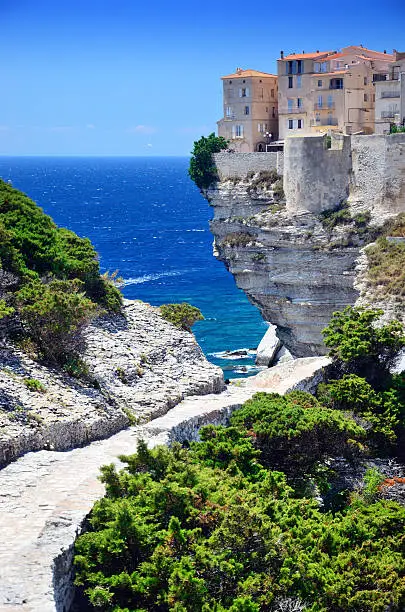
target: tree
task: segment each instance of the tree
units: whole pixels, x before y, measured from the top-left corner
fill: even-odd
[[[190,162],[189,171],[189,175],[191,178],[200,189],[205,189],[218,179],[217,171],[213,161],[212,154],[228,148],[228,143],[224,138],[215,136],[215,133],[211,133],[208,137],[202,137],[197,141],[195,141]]]
[[[323,331],[325,345],[330,349],[329,354],[332,358],[338,370],[342,373],[352,373],[364,378],[371,384],[377,388],[383,387],[390,375],[390,370],[396,362],[400,352],[405,346],[405,337],[403,325],[395,320],[383,325],[378,325],[378,320],[384,311],[347,306],[344,310],[333,313],[330,323]]]

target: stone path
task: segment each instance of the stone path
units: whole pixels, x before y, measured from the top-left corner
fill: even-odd
[[[199,427],[210,422],[224,423],[228,414],[259,390],[284,392],[293,387],[306,388],[314,373],[329,362],[324,358],[308,358],[274,367],[256,377],[257,386],[253,378],[237,386],[231,386],[221,393],[187,398],[166,414],[144,426],[133,427],[122,431],[105,440],[94,442],[85,447],[63,452],[43,451],[27,454],[0,471],[0,612],[68,612],[72,596],[70,567],[74,539],[95,500],[103,496],[103,487],[97,478],[101,464],[117,462],[116,455],[134,453],[138,438],[143,437],[152,446],[174,440],[196,438]]]

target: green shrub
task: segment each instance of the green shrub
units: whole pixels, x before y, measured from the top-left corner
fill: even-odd
[[[365,486],[371,490],[371,497],[365,501],[360,496],[340,512],[320,512],[313,500],[295,498],[282,473],[265,470],[258,461],[252,443],[234,429],[227,441],[222,435],[214,436],[212,427],[202,440],[187,451],[176,444],[170,449],[161,446],[149,451],[144,443],[139,444],[137,456],[121,457],[127,468],[118,473],[113,465],[102,468],[102,479],[106,486],[107,496],[95,504],[89,519],[89,530],[77,539],[75,558],[76,584],[83,587],[94,608],[106,611],[168,612],[172,610],[196,612],[262,611],[284,609],[277,604],[288,600],[305,602],[307,612],[365,612],[401,611],[405,603],[405,559],[403,555],[405,508],[384,500],[371,502],[375,484],[373,477]],[[232,437],[241,455],[228,444]]]
[[[77,355],[71,354],[66,357],[66,358],[63,364],[63,369],[66,373],[74,378],[81,379],[88,379],[89,375],[89,367],[86,362]]]
[[[364,378],[372,385],[378,387],[384,386],[390,375],[389,371],[395,363],[401,350],[405,345],[405,336],[402,324],[395,320],[381,326],[375,325],[384,311],[347,306],[344,310],[333,313],[330,323],[323,331],[325,345],[330,349],[329,354],[333,359],[342,372],[353,373]]]
[[[257,393],[232,415],[230,421],[233,426],[241,426],[250,432],[257,447],[261,452],[261,462],[268,467],[282,470],[291,476],[300,476],[314,469],[315,465],[329,455],[335,456],[350,453],[355,449],[350,441],[354,439],[361,440],[365,435],[365,431],[350,418],[338,411],[323,407],[311,394],[296,391],[283,396],[273,393]]]
[[[177,327],[189,332],[191,332],[191,328],[195,322],[205,319],[199,309],[187,303],[182,303],[180,304],[163,304],[159,309],[163,318]]]
[[[26,284],[18,291],[17,296],[18,311],[25,331],[35,343],[44,357],[56,363],[61,363],[66,355],[75,352],[79,346],[81,338],[79,333],[82,327],[89,322],[96,312],[96,305],[86,297],[82,290],[84,283],[78,279],[65,281],[54,280],[47,284],[36,281]]]
[[[228,148],[228,142],[222,137],[217,137],[214,132],[207,137],[202,137],[197,141],[195,141],[190,162],[189,171],[189,176],[200,189],[206,189],[218,179],[217,171],[213,159],[212,155],[223,150]]]
[[[280,178],[273,184],[272,189],[275,196],[279,199],[284,199],[285,197],[283,186],[283,180],[284,179]]]
[[[23,382],[28,389],[33,392],[44,393],[46,392],[46,389],[44,385],[39,381],[35,379],[29,378],[23,380]]]
[[[385,448],[387,444],[392,444],[396,443],[400,430],[405,427],[405,375],[396,375],[392,377],[386,389],[378,392],[363,378],[352,374],[345,375],[339,380],[331,380],[318,386],[317,394],[320,401],[327,406],[338,410],[351,411],[368,421],[373,427],[371,434],[372,439]]]

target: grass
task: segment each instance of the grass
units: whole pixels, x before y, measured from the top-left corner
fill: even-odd
[[[369,285],[376,289],[376,294],[382,296],[405,296],[405,245],[388,242],[386,238],[382,237],[377,240],[375,244],[369,247],[366,252],[369,264],[369,271],[368,273]]]
[[[239,246],[240,247],[245,247],[249,245],[255,243],[255,237],[247,232],[233,232],[235,233],[230,233],[226,235],[222,241],[222,246],[235,247]]]

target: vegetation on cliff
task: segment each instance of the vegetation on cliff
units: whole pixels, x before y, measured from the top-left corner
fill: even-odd
[[[80,344],[80,330],[96,313],[105,310],[117,312],[121,309],[122,299],[113,279],[106,274],[101,275],[95,249],[87,238],[81,238],[71,231],[57,226],[31,199],[0,179],[0,334],[13,336],[27,345],[27,340],[31,341],[36,352],[42,357],[54,362],[63,363],[75,352]]]
[[[376,327],[379,312],[348,309],[335,314],[325,333],[333,357],[335,378],[319,388],[318,399],[305,392],[293,392],[283,397],[275,394],[258,393],[231,417],[229,427],[203,427],[200,440],[186,449],[177,445],[149,450],[142,441],[135,456],[122,457],[126,467],[118,473],[112,464],[101,469],[108,494],[93,507],[89,531],[79,538],[76,545],[77,584],[83,587],[93,608],[108,611],[247,612],[303,610],[310,612],[386,612],[399,612],[405,606],[405,507],[381,497],[383,477],[374,469],[366,473],[363,490],[350,490],[337,493],[335,502],[322,507],[313,492],[328,491],[331,475],[330,460],[344,458],[354,467],[371,454],[395,452],[405,429],[405,377],[388,375],[387,369],[405,343],[403,328],[397,323]],[[373,374],[368,377],[366,363],[371,364]]]
[[[176,303],[174,304],[162,304],[159,309],[162,317],[177,327],[186,331],[191,332],[191,328],[195,322],[205,319],[199,309],[187,303]]]
[[[228,148],[228,142],[222,137],[217,137],[214,132],[207,137],[201,137],[197,142],[195,140],[189,167],[189,176],[195,183],[199,189],[203,189],[207,188],[218,179],[217,171],[213,161],[212,155],[223,150]]]

